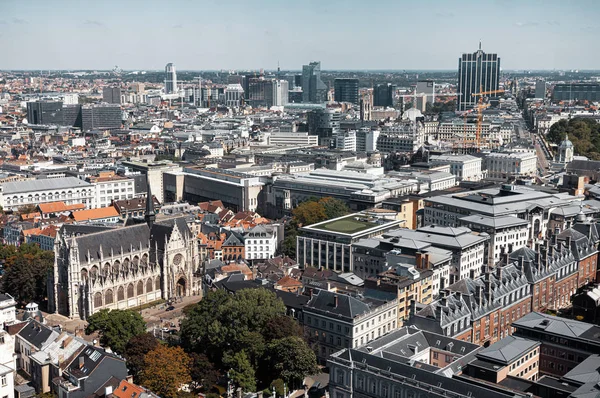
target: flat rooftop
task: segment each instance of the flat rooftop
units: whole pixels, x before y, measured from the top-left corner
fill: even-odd
[[[354,215],[350,215],[342,218],[332,220],[319,224],[319,228],[322,229],[333,232],[349,234],[353,234],[359,232],[375,227],[379,224],[358,218]]]

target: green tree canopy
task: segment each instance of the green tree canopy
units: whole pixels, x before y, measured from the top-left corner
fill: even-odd
[[[305,377],[319,372],[316,356],[313,350],[300,338],[296,336],[292,336],[272,341],[267,348],[267,355],[269,359],[274,376],[282,379],[290,386],[295,388],[301,386]]]
[[[206,392],[210,391],[211,387],[217,383],[221,375],[219,371],[215,366],[208,358],[205,354],[192,353],[190,355],[191,361],[190,374],[194,383],[203,391]]]
[[[226,353],[224,356],[223,361],[226,367],[230,369],[228,373],[230,379],[234,384],[235,386],[239,387],[246,392],[254,392],[256,389],[256,381],[254,368],[250,362],[244,350],[236,353]]]
[[[331,197],[321,198],[318,203],[322,205],[325,211],[326,219],[331,219],[341,217],[351,212],[350,210],[344,201]]]
[[[144,364],[144,360],[147,353],[153,350],[158,346],[159,342],[151,333],[143,333],[129,339],[125,347],[124,355],[127,360],[127,366],[136,383],[139,383],[139,376]]]
[[[88,318],[88,324],[86,328],[86,333],[90,334],[98,331],[100,335],[100,341],[103,346],[108,346],[115,352],[119,354],[124,354],[127,343],[132,337],[146,333],[146,325],[142,317],[138,312],[130,310],[116,310],[102,309]]]
[[[22,244],[17,248],[11,245],[7,245],[0,247],[0,258],[5,259],[5,272],[2,278],[2,286],[5,292],[10,294],[19,302],[23,304],[33,301],[40,303],[46,299],[47,293],[47,280],[48,274],[52,269],[54,261],[54,252],[41,250],[36,244]]]
[[[577,117],[569,120],[563,119],[552,125],[546,137],[548,141],[559,145],[568,134],[569,140],[574,144],[575,154],[586,156],[594,160],[600,160],[600,124],[593,119],[581,118]]]
[[[265,340],[270,341],[280,339],[286,337],[292,336],[303,337],[303,332],[302,327],[293,319],[286,315],[281,315],[271,318],[266,324],[264,336]]]

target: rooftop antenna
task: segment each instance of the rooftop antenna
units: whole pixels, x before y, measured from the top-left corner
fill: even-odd
[[[479,43],[479,50],[481,50],[481,47],[482,43],[480,38]]]

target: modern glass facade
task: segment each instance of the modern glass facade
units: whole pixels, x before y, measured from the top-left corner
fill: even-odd
[[[499,90],[500,59],[497,54],[486,54],[480,49],[474,53],[464,54],[459,58],[458,73],[458,85],[459,99],[457,103],[457,111],[464,111],[473,108],[480,98],[471,94],[485,91]]]
[[[359,104],[359,80],[355,78],[336,78],[334,82],[334,97],[336,102],[347,102],[355,104]]]
[[[574,83],[572,84],[556,84],[553,89],[552,98],[553,101],[576,101],[580,100],[595,101],[600,101],[600,84],[582,83]]]
[[[302,74],[302,87],[303,93],[302,102],[309,103],[320,103],[325,102],[327,94],[327,87],[321,79],[320,62],[312,62],[308,65],[303,65]]]
[[[394,97],[396,89],[396,86],[389,83],[385,84],[378,84],[374,87],[373,92],[373,106],[382,107],[394,107]]]
[[[63,101],[36,101],[27,103],[27,119],[29,124],[44,125],[63,125]]]

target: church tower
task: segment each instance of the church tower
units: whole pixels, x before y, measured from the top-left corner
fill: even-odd
[[[156,217],[156,212],[155,214],[153,199],[151,189],[150,182],[147,178],[147,185],[148,185],[146,202],[145,213],[145,217],[144,215],[145,220],[149,227],[150,228],[151,228],[155,221]]]
[[[565,138],[561,143],[559,147],[559,155],[558,162],[565,164],[569,163],[573,161],[574,151],[574,147],[572,142],[568,138],[567,134]]]

